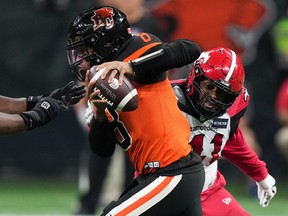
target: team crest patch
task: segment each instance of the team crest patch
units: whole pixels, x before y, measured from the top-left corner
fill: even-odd
[[[228,119],[215,118],[214,120],[213,118],[213,127],[218,128],[227,128],[228,123]]]
[[[228,197],[228,198],[221,199],[223,200],[221,201],[227,205],[229,205],[232,200],[232,199]]]
[[[93,27],[94,31],[95,31],[99,28],[103,26],[104,27],[107,29],[111,29],[114,25],[114,21],[113,16],[115,15],[112,8],[108,7],[104,7],[104,8],[99,9],[94,12],[94,16],[91,17],[91,21],[92,20],[94,24]]]

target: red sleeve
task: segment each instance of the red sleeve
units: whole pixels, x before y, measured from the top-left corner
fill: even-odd
[[[260,160],[256,153],[248,146],[239,127],[238,127],[234,134],[233,135],[227,142],[222,152],[222,156],[224,157],[234,164],[244,173],[248,175],[257,182],[258,182],[264,179],[268,175],[268,171],[266,167],[266,163]]]

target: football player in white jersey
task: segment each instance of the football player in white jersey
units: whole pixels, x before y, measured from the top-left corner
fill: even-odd
[[[247,90],[244,86],[245,72],[241,60],[232,50],[225,48],[215,48],[201,53],[200,57],[195,61],[187,79],[171,81],[178,100],[178,105],[190,123],[190,143],[195,151],[202,157],[203,164],[205,168],[205,182],[201,197],[202,201],[203,216],[213,215],[221,209],[221,216],[231,215],[250,215],[244,209],[225,188],[226,183],[225,179],[218,169],[218,159],[222,156],[241,169],[242,172],[254,179],[258,187],[258,196],[261,207],[267,207],[271,199],[275,196],[276,192],[275,179],[268,172],[265,162],[261,161],[256,154],[247,144],[239,127],[239,122],[247,107],[250,99]]]

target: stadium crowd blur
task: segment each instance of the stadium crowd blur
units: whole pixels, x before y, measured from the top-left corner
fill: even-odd
[[[241,55],[246,68],[246,79],[249,84],[248,89],[251,93],[253,111],[249,117],[249,123],[254,132],[261,149],[261,157],[266,163],[273,176],[277,179],[284,179],[288,177],[286,161],[275,143],[275,134],[281,126],[275,111],[275,100],[278,90],[283,79],[283,74],[280,70],[272,31],[278,20],[287,15],[288,0],[221,0],[216,2],[212,0],[146,0],[147,5],[158,19],[168,39],[189,38],[198,42],[203,50],[218,46],[225,46],[231,48]],[[67,35],[66,35],[70,22],[74,16],[84,9],[95,5],[95,0],[32,0],[28,1],[16,0],[1,0],[2,10],[0,17],[0,41],[2,50],[0,54],[1,70],[1,94],[13,97],[18,97],[41,93],[62,85],[74,78],[68,68],[65,50]],[[71,110],[58,118],[53,122],[45,127],[26,133],[3,137],[0,140],[1,149],[0,154],[0,178],[31,177],[73,178],[77,179],[78,165],[81,152],[87,139],[86,135],[77,119],[75,111]],[[224,163],[223,168],[223,174],[236,171]],[[238,175],[226,175],[227,179],[232,178]],[[287,77],[288,68],[285,68]],[[170,77],[173,78],[173,70]]]

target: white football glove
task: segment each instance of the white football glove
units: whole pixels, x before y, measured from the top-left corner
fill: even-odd
[[[88,107],[86,108],[85,115],[86,123],[90,128],[90,125],[91,121],[94,116],[93,111],[94,105],[88,101]]]
[[[272,176],[268,174],[268,175],[265,179],[261,181],[256,183],[258,187],[258,194],[259,202],[260,206],[265,207],[267,207],[272,198],[276,195],[277,191],[277,189],[275,185],[276,181],[275,180]]]

